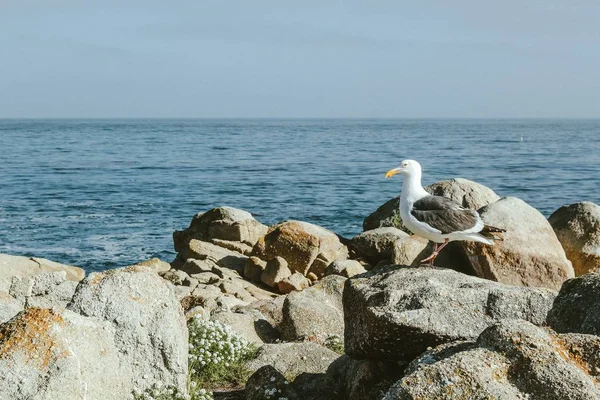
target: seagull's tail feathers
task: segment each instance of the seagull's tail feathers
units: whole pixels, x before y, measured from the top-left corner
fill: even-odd
[[[479,233],[481,236],[491,242],[492,243],[488,243],[493,245],[494,241],[499,241],[503,240],[503,236],[501,235],[507,230],[500,228],[495,227],[488,225],[484,225],[484,227]]]
[[[479,233],[471,233],[467,235],[461,240],[468,240],[482,243],[490,245],[494,245],[494,240],[493,238],[489,238]]]

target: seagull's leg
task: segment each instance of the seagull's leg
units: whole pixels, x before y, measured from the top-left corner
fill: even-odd
[[[437,249],[438,255],[439,253],[449,242],[449,240],[450,239],[446,238],[444,243],[440,246]]]
[[[447,238],[446,238],[444,243],[438,247],[436,242],[435,244],[434,242],[434,250],[432,254],[428,257],[422,260],[421,259],[421,263],[425,263],[429,262],[429,266],[430,264],[432,266],[435,259],[438,255],[441,250],[449,243],[449,239]]]
[[[432,254],[426,258],[422,260],[421,259],[421,263],[426,263],[430,261],[430,265],[434,264],[433,263],[433,261],[437,255],[438,251],[438,246],[437,242],[434,242],[434,248]]]

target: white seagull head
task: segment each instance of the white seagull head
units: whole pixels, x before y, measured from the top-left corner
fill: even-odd
[[[413,176],[421,176],[421,166],[417,161],[413,160],[403,160],[397,168],[392,169],[387,172],[385,176],[388,178],[392,176],[397,174],[401,174],[406,177]]]

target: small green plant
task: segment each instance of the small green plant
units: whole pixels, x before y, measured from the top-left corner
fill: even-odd
[[[390,222],[393,227],[403,230],[405,229],[402,219],[398,211],[394,209],[393,214],[390,219]]]
[[[195,317],[188,323],[189,331],[189,360],[191,384],[204,388],[229,387],[238,387],[243,385],[251,373],[245,368],[246,362],[256,357],[257,347],[226,326],[218,322],[206,320],[201,317]]]
[[[326,338],[324,344],[326,347],[335,352],[338,354],[343,355],[344,353],[344,345],[343,341],[339,336],[335,335],[331,335]]]

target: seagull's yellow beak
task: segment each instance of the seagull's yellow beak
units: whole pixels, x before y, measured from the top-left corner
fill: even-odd
[[[387,172],[385,176],[387,178],[389,178],[399,173],[400,171],[400,169],[399,168],[395,168],[388,171]]]

